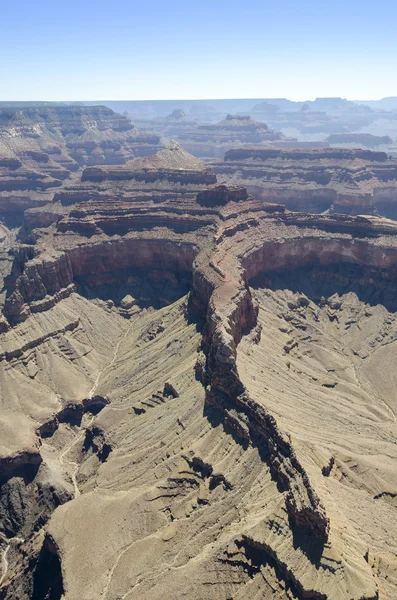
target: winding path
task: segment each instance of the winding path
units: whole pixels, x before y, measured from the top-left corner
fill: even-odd
[[[71,476],[74,488],[75,498],[81,494],[77,483],[77,473],[80,466],[78,462],[66,460],[66,457],[75,446],[76,446],[84,439],[86,431],[93,423],[95,416],[93,416],[87,424],[83,427],[81,432],[66,448],[60,455],[59,458],[61,464],[73,466],[73,470]],[[104,373],[113,367],[117,359],[120,348],[121,345],[131,330],[134,321],[132,321],[121,336],[114,349],[111,360],[104,368],[99,371],[91,388],[88,395],[89,400],[93,398],[98,387],[101,378]]]
[[[4,536],[0,534],[1,538],[7,545],[2,555],[1,559],[2,571],[2,575],[0,579],[0,588],[7,575],[9,566],[7,557],[8,553],[13,542],[17,542],[24,543],[25,540],[17,536],[13,537],[8,541]]]

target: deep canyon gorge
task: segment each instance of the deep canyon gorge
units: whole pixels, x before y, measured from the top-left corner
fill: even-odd
[[[0,598],[4,600],[151,600],[173,598],[228,600],[394,600],[397,590],[397,378],[394,367],[397,356],[397,162],[390,149],[302,142],[276,128],[290,113],[256,104],[251,115],[227,113],[221,119],[202,124],[199,113],[188,116],[179,107],[135,121],[104,106],[0,106]],[[341,123],[342,116],[357,123],[362,112],[344,105],[332,120],[307,109],[299,122]],[[274,116],[269,126],[259,120],[262,114]]]

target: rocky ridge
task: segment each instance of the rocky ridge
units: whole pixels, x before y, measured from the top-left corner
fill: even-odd
[[[184,149],[197,156],[208,158],[217,157],[222,157],[227,150],[236,146],[242,146],[250,144],[257,144],[266,145],[277,142],[279,140],[287,140],[286,136],[271,129],[264,123],[253,120],[250,116],[228,114],[226,118],[215,124],[202,124],[191,130],[180,133],[178,139]]]
[[[0,596],[5,600],[29,598],[160,598],[164,596],[202,598],[319,598],[334,600],[385,600],[395,587],[395,558],[389,540],[393,535],[388,506],[375,509],[378,526],[390,526],[390,536],[369,543],[368,516],[375,507],[373,495],[396,493],[386,486],[385,466],[378,471],[376,493],[360,487],[361,524],[337,518],[348,512],[343,481],[330,477],[336,458],[318,439],[315,447],[295,433],[266,390],[271,378],[256,388],[255,381],[271,361],[262,345],[269,339],[293,335],[275,355],[285,381],[304,363],[293,351],[304,339],[301,309],[311,304],[303,294],[271,312],[278,325],[266,321],[271,285],[257,292],[259,277],[275,278],[290,267],[328,269],[343,265],[361,269],[363,282],[388,309],[383,326],[396,310],[385,298],[384,278],[394,286],[397,260],[397,226],[393,221],[373,216],[321,215],[291,212],[282,205],[255,200],[243,186],[218,184],[212,170],[173,144],[156,155],[117,167],[87,167],[78,183],[63,187],[50,206],[29,211],[7,280],[2,326],[3,402],[20,422],[18,439],[13,438],[10,420],[2,416],[1,492],[3,561]],[[374,473],[372,444],[389,456],[391,472],[395,469],[395,416],[388,412],[362,423],[370,443],[359,451],[367,454],[367,470]],[[332,320],[345,301],[317,299]],[[347,412],[335,416],[346,437],[350,420]],[[334,382],[324,382],[326,401],[331,401]],[[17,497],[26,493],[37,500],[18,506]],[[323,319],[313,307],[313,328]],[[250,373],[251,360],[259,360],[257,373]],[[32,462],[35,467],[27,483],[25,471]],[[288,405],[288,398],[278,395],[279,402]],[[346,287],[350,285],[345,273],[340,273]],[[363,419],[359,408],[351,417]]]
[[[329,210],[347,214],[380,214],[389,218],[396,218],[395,208],[397,169],[397,162],[385,153],[367,150],[332,148],[310,149],[293,149],[261,148],[253,147],[230,149],[225,155],[224,161],[218,161],[212,165],[214,172],[218,174],[228,183],[239,183],[246,186],[250,193],[266,202],[280,202],[293,210],[301,210],[317,213]]]
[[[20,214],[27,208],[44,205],[52,199],[53,188],[60,187],[65,180],[74,178],[81,167],[102,164],[121,164],[136,157],[153,154],[160,146],[159,136],[140,131],[126,118],[103,106],[84,107],[80,106],[59,106],[25,107],[12,106],[0,108],[0,200],[2,213]]]

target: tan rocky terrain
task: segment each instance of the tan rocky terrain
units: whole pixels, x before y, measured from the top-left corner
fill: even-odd
[[[249,116],[228,114],[226,118],[215,124],[202,124],[178,134],[178,140],[185,149],[195,155],[203,158],[223,157],[226,151],[234,147],[255,144],[265,145],[272,144],[280,140],[287,140],[286,136],[269,128],[265,123],[256,121]]]
[[[396,157],[396,133],[397,114],[395,97],[376,102],[356,102],[336,97],[320,97],[315,100],[301,101],[292,101],[285,98],[251,99],[232,99],[197,101],[142,101],[110,102],[105,105],[119,112],[126,112],[140,128],[164,132],[168,128],[173,130],[171,137],[178,139],[180,133],[199,133],[193,120],[197,118],[208,124],[216,124],[228,113],[244,119],[251,116],[252,122],[260,122],[295,141],[277,140],[277,146],[297,147],[306,146],[324,147],[330,145],[379,150]],[[182,113],[186,116],[179,119],[172,118],[174,113]],[[214,157],[214,150],[207,146],[208,157]],[[202,145],[198,144],[197,151],[202,151]],[[188,150],[193,151],[196,147],[192,145]],[[239,144],[235,138],[234,147]],[[212,136],[212,140],[216,142],[216,136]]]
[[[167,139],[175,139],[187,151],[193,155],[204,159],[222,158],[228,150],[237,147],[255,144],[267,146],[272,145],[297,144],[295,138],[290,138],[268,127],[265,123],[256,121],[247,115],[227,114],[225,118],[215,123],[203,123],[186,115],[184,111],[175,109],[168,116],[151,119],[136,120],[141,128],[148,132],[155,132]]]
[[[227,183],[238,183],[244,185],[253,196],[266,202],[280,202],[290,209],[317,213],[329,210],[346,214],[379,214],[393,219],[397,217],[396,207],[397,179],[397,160],[389,157],[386,153],[361,149],[335,148],[283,149],[252,147],[229,149],[222,161],[217,161],[212,164],[212,169]]]
[[[76,181],[64,183],[46,206],[27,210],[23,228],[1,232],[4,257],[0,357],[1,397],[0,478],[1,600],[233,599],[393,600],[397,589],[396,505],[397,491],[396,407],[395,396],[397,224],[383,217],[300,213],[251,197],[242,185],[218,184],[214,170],[173,143],[155,155],[117,166],[87,167]]]
[[[143,132],[134,126],[128,118],[118,115],[104,105],[91,107],[54,105],[37,107],[0,106],[0,209],[10,217],[20,214],[27,208],[44,205],[52,199],[54,188],[60,187],[65,180],[74,179],[80,168],[90,165],[109,164],[122,164],[137,157],[153,154],[160,146],[160,140],[157,135]]]

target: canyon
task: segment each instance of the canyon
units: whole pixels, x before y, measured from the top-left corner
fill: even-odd
[[[227,114],[226,118],[215,124],[199,125],[192,129],[180,133],[178,138],[183,148],[195,155],[205,158],[223,157],[225,152],[236,146],[251,144],[268,144],[273,145],[279,140],[288,139],[284,135],[269,128],[266,124],[253,120],[250,116]]]
[[[396,378],[392,366],[397,354],[397,223],[395,217],[397,162],[386,154],[365,149],[276,147],[285,137],[248,119],[226,118],[226,126],[203,128],[201,135],[217,135],[220,145],[239,142],[221,158],[205,162],[181,144],[138,130],[129,119],[102,108],[46,109],[61,153],[48,153],[48,134],[32,139],[25,114],[18,118],[16,142],[0,145],[1,184],[0,292],[0,599],[5,600],[153,600],[162,598],[304,600],[393,600],[397,589],[397,465]],[[69,136],[81,137],[82,153],[73,154]],[[166,139],[170,121],[190,120],[178,112],[163,122]],[[88,138],[94,138],[96,151],[87,151]],[[49,160],[40,160],[28,152],[45,153]],[[181,139],[191,124],[179,127]]]
[[[212,144],[218,145],[216,130],[225,119],[225,114],[262,123],[289,139],[293,147],[318,145],[322,147],[346,145],[350,147],[382,151],[397,157],[397,98],[387,98],[382,101],[364,102],[355,102],[337,97],[323,98],[319,97],[314,100],[300,101],[292,101],[286,98],[238,99],[178,101],[140,101],[110,102],[106,104],[115,111],[126,113],[141,129],[166,135],[166,129],[172,130],[172,137],[183,143],[182,135],[187,133],[200,136],[200,125],[210,125],[214,127],[211,137]],[[206,157],[222,157],[220,151],[215,155],[208,145],[205,149],[207,153]],[[201,152],[204,147],[202,143],[198,148]],[[223,133],[227,133],[223,125]]]
[[[267,202],[281,202],[292,210],[315,212],[329,211],[347,214],[379,214],[392,219],[396,219],[395,204],[397,188],[397,160],[389,157],[386,153],[346,148],[293,148],[280,149],[248,146],[244,148],[234,148],[225,153],[224,160],[212,163],[213,170],[228,183],[240,182],[257,198]]]
[[[134,126],[129,119],[115,113],[109,108],[102,106],[89,107],[77,106],[22,106],[0,106],[0,206],[2,213],[23,213],[24,209],[47,204],[52,198],[53,188],[60,187],[65,180],[72,179],[79,175],[79,171],[83,166],[105,164],[121,164],[133,158],[152,154],[161,147],[159,135],[144,133]]]

